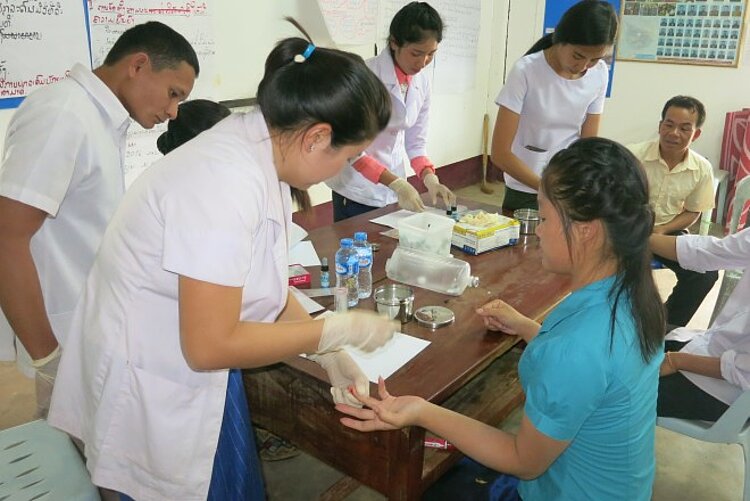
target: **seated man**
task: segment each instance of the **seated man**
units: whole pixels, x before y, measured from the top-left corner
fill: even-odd
[[[666,341],[666,354],[660,370],[657,410],[657,416],[716,421],[743,391],[750,389],[750,285],[750,274],[745,272],[715,320],[707,331],[693,331],[694,337],[687,343]],[[698,271],[725,269],[746,269],[750,263],[750,227],[721,239],[691,235],[675,237],[655,234],[651,236],[650,243],[652,251],[680,263],[684,267]],[[676,333],[685,338],[684,334],[691,334],[686,328],[678,328]]]
[[[659,139],[628,146],[642,163],[648,178],[650,193],[650,202],[655,212],[654,233],[673,235],[688,233],[687,229],[698,220],[702,212],[714,208],[713,170],[709,161],[689,147],[699,137],[706,115],[704,105],[696,99],[688,96],[675,96],[665,103],[659,124]],[[718,271],[697,272],[684,269],[674,260],[655,252],[657,259],[677,275],[677,283],[666,303],[667,323],[676,326],[686,326],[718,278]]]

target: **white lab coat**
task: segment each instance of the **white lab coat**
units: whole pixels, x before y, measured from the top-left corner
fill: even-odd
[[[287,241],[292,209],[289,186],[277,178],[268,130],[259,110],[247,114],[231,116],[156,163],[137,180],[125,196],[108,229],[78,305],[60,367],[49,416],[50,424],[84,440],[88,468],[95,484],[128,494],[139,501],[153,499],[197,500],[206,498],[223,414],[228,370],[193,372],[182,355],[179,332],[178,275],[226,286],[243,287],[241,320],[271,322],[281,313],[287,298]]]
[[[391,95],[392,107],[392,115],[387,127],[375,139],[365,152],[400,177],[405,177],[405,162],[414,158],[427,155],[426,144],[431,94],[431,83],[429,77],[432,64],[412,77],[405,101],[397,80],[394,63],[387,46],[378,56],[368,60],[367,65],[381,80]],[[349,199],[365,205],[381,207],[398,201],[396,194],[385,185],[372,183],[350,165],[338,175],[325,182],[332,190]]]
[[[42,210],[50,215],[31,240],[31,252],[39,278],[47,314],[57,340],[64,345],[75,305],[95,257],[103,234],[124,192],[123,168],[126,143],[126,132],[131,121],[127,111],[108,87],[86,67],[76,63],[68,78],[32,93],[13,116],[7,132],[0,176],[0,195]],[[1,359],[12,359],[14,353],[7,348],[13,340],[13,332],[3,318],[0,327]]]
[[[750,265],[750,227],[721,239],[696,235],[685,235],[677,238],[677,251],[678,261],[683,268],[699,272],[723,269],[737,269],[744,270],[743,275],[711,326],[705,331],[694,330],[683,327],[674,330],[669,336],[685,336],[693,333],[695,337],[680,351],[699,355],[720,358],[721,375],[723,379],[713,378],[685,371],[681,372],[702,390],[730,406],[742,392],[750,389],[750,274],[747,270]]]

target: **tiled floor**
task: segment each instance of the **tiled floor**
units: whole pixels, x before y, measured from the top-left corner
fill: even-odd
[[[679,500],[684,501],[727,501],[741,499],[743,480],[743,462],[741,450],[738,446],[706,444],[657,428],[657,471],[653,499],[657,501]],[[313,499],[342,477],[340,473],[306,454],[302,454],[294,458],[278,462],[264,463],[264,471],[270,500],[288,501]],[[34,411],[33,382],[20,375],[12,363],[0,363],[0,430],[32,420]],[[482,193],[477,185],[457,191],[458,196],[489,203],[499,204],[502,196],[502,185],[493,184],[494,193],[490,195]],[[689,325],[701,328],[707,326],[719,286],[715,286]],[[353,501],[371,501],[385,499],[377,493],[365,487],[360,487],[346,499]],[[674,284],[674,276],[669,270],[659,270],[655,272],[657,284],[664,295]],[[511,415],[502,427],[513,431],[521,417],[519,411]]]

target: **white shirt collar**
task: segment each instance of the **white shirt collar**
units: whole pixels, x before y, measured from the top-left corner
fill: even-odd
[[[110,88],[87,67],[77,62],[72,69],[69,76],[85,89],[97,104],[106,114],[110,119],[114,127],[118,130],[126,130],[130,123],[130,117],[128,112],[120,101]]]

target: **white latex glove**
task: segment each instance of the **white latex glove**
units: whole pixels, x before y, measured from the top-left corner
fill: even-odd
[[[453,207],[456,203],[456,197],[446,186],[440,183],[437,175],[429,171],[422,180],[432,199],[433,207],[437,202],[438,195],[442,198],[447,208]]]
[[[349,391],[349,387],[354,386],[359,394],[369,396],[369,390],[370,384],[368,379],[357,364],[346,351],[340,350],[319,355],[311,355],[309,358],[317,363],[326,370],[331,384],[331,392],[334,403],[339,403],[361,408],[363,406]]]
[[[350,311],[345,313],[330,315],[325,318],[317,353],[320,354],[335,351],[345,345],[349,345],[364,351],[373,351],[388,342],[399,329],[400,324],[376,313],[363,311]]]
[[[401,208],[404,209],[415,212],[421,212],[425,210],[424,204],[417,190],[407,181],[403,178],[397,178],[387,186],[394,191],[398,198],[398,203]]]
[[[41,359],[31,361],[35,371],[35,383],[37,407],[37,416],[42,419],[46,419],[49,409],[52,393],[59,364],[61,355],[59,344],[49,355]]]

